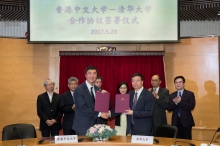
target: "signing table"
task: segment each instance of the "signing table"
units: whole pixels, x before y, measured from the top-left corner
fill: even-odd
[[[77,138],[82,139],[84,139],[80,142],[76,143],[74,143],[56,144],[52,142],[48,139],[44,141],[44,142],[40,144],[38,143],[39,139],[37,138],[33,138],[25,139],[23,140],[23,144],[27,146],[41,146],[39,145],[46,146],[68,146],[72,145],[77,146],[100,146],[104,145],[111,146],[132,146],[143,145],[147,145],[145,144],[137,144],[131,143],[131,137],[129,136],[115,136],[111,137],[108,141],[102,142],[95,142],[91,140],[93,139],[87,138],[84,136],[80,136]],[[153,142],[155,143],[152,145],[160,145],[169,146],[173,145],[175,141],[179,141],[176,143],[182,146],[189,146],[189,143],[191,143],[197,146],[200,146],[202,142],[208,144],[208,142],[192,140],[186,140],[180,139],[168,138],[154,137],[160,142],[158,143]],[[0,146],[15,146],[21,144],[21,140],[10,140],[6,141],[0,141]],[[217,143],[216,145],[218,145]],[[185,142],[187,143],[184,143]]]

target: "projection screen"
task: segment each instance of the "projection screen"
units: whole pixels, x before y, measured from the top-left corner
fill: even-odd
[[[154,43],[179,42],[179,1],[177,0],[29,0],[28,32],[28,43]]]

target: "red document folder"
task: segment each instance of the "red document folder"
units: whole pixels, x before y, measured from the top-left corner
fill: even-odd
[[[95,103],[95,111],[102,112],[108,112],[109,110],[109,103],[110,93],[108,93],[110,92],[102,93],[98,91],[96,92]]]
[[[116,101],[115,108],[115,113],[125,113],[125,110],[129,110],[130,96],[129,94],[116,94],[115,103]]]

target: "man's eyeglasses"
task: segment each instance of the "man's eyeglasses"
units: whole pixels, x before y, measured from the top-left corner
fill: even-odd
[[[182,84],[184,82],[181,81],[179,82],[173,82],[176,84]]]

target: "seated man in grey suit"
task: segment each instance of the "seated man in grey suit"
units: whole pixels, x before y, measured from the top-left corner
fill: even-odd
[[[75,92],[75,101],[76,107],[75,116],[73,124],[73,130],[75,130],[76,134],[79,135],[85,135],[87,130],[95,124],[99,124],[99,118],[97,117],[101,117],[107,119],[109,115],[109,113],[102,113],[95,111],[94,112],[95,100],[95,92],[100,89],[98,87],[94,85],[94,83],[97,77],[98,71],[96,67],[92,66],[88,66],[85,70],[85,75],[86,81],[79,86],[78,87]],[[103,91],[101,92],[105,92],[107,91]]]
[[[136,74],[133,74],[131,79],[133,88],[135,89],[130,92],[129,91],[130,97],[130,109],[128,110],[126,110],[127,118],[127,134],[131,132],[131,135],[140,135],[151,136],[153,131],[153,117],[154,105],[155,100],[151,92],[144,88],[143,85],[144,80],[142,75],[138,73],[134,73]]]
[[[74,97],[75,91],[78,86],[78,79],[75,77],[70,77],[68,80],[68,86],[69,90],[62,94],[60,98],[60,107],[64,115],[63,116],[63,123],[62,121],[63,133],[65,135],[74,135],[75,133],[75,132],[72,128],[74,118],[75,114],[75,99]]]
[[[153,118],[154,122],[154,133],[155,133],[158,126],[162,125],[166,125],[167,123],[166,113],[166,109],[169,99],[169,90],[165,89],[160,87],[160,85],[162,81],[160,76],[156,74],[152,76],[151,81],[152,88],[149,89],[150,93],[151,91],[153,95],[156,100],[155,103]]]

